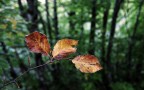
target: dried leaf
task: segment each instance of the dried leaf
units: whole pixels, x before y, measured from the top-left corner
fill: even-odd
[[[43,34],[40,33],[36,31],[30,34],[25,37],[26,44],[30,50],[31,51],[36,53],[40,53],[44,55],[48,55],[48,54],[50,51],[50,46],[48,42],[47,37]]]
[[[81,72],[88,73],[95,73],[97,71],[101,70],[102,68],[98,60],[95,56],[91,55],[81,55],[76,57],[71,61],[74,63],[76,68],[80,70]]]
[[[79,43],[78,42],[77,40],[67,39],[61,39],[63,40],[59,40],[54,47],[53,52],[52,51],[53,58],[57,59],[58,60],[62,59],[63,58],[64,58],[70,54],[75,53],[76,52],[76,48],[73,46],[75,46]]]

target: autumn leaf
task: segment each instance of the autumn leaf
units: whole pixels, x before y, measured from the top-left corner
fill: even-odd
[[[75,53],[76,52],[76,48],[73,46],[75,46],[79,43],[78,42],[77,40],[69,39],[61,39],[63,40],[59,40],[54,47],[53,51],[52,52],[53,58],[57,59],[58,60],[62,59],[63,58],[64,58],[70,54]]]
[[[82,72],[87,73],[96,73],[94,72],[98,71],[102,69],[102,67],[99,62],[97,58],[95,56],[91,55],[81,55],[76,57],[71,61],[76,65],[74,66]]]
[[[48,55],[48,54],[50,51],[50,46],[48,42],[47,37],[43,34],[40,33],[36,31],[30,34],[25,37],[26,44],[30,50],[32,52],[36,53],[40,53],[44,55]]]

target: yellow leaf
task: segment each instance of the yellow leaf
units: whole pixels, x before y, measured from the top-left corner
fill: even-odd
[[[70,54],[75,53],[76,52],[76,48],[72,46],[76,46],[78,43],[78,41],[77,40],[69,39],[61,39],[63,40],[59,40],[54,47],[54,48],[52,52],[53,58],[57,59],[58,60],[62,59],[63,58],[64,58]]]
[[[74,66],[82,72],[87,73],[96,73],[94,72],[98,71],[102,69],[102,67],[99,62],[97,58],[95,56],[91,55],[81,55],[76,57],[71,61],[76,65]]]

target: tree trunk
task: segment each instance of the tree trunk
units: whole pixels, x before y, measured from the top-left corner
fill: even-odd
[[[14,68],[11,62],[9,57],[7,56],[6,55],[6,60],[8,63],[10,67],[10,74],[13,79],[14,79],[18,76],[15,70],[14,69]],[[7,48],[6,50],[6,46],[4,42],[0,42],[2,47],[2,49],[5,55],[9,54],[8,53]],[[20,88],[22,87],[21,83],[19,81],[17,82]]]
[[[37,7],[38,9],[37,4],[37,0],[27,0],[28,8],[26,12],[22,11],[20,11],[22,16],[26,21],[30,22],[29,26],[28,24],[28,29],[30,33],[35,32],[33,31],[38,31],[38,11]],[[38,75],[39,86],[40,90],[47,90],[47,85],[45,83],[45,78],[43,74],[41,73],[44,73],[40,70],[44,68],[39,68],[36,70]],[[42,58],[41,54],[35,54],[35,61],[37,66],[43,64]],[[18,2],[20,10],[24,10],[23,5],[22,6],[21,0],[18,0]]]
[[[101,60],[104,64],[103,65],[104,68],[106,68],[105,63],[105,53],[106,55],[105,50],[105,35],[107,27],[108,16],[109,14],[110,4],[111,3],[107,2],[107,6],[105,10],[104,9],[104,13],[103,16],[104,14],[103,19],[103,24],[102,33],[102,37],[101,35],[102,40],[101,47],[102,45],[101,52]],[[109,82],[107,80],[107,75],[105,70],[102,71],[102,76],[103,82],[105,86],[105,88],[107,88],[108,90],[109,86]]]
[[[75,23],[72,18],[75,16],[75,12],[73,11],[71,11],[68,13],[69,17],[69,26],[70,28],[69,33],[70,35],[74,35],[75,34],[74,30],[75,32]]]
[[[59,38],[59,33],[58,22],[57,9],[57,0],[54,0],[54,26],[56,39],[57,41]]]
[[[45,0],[46,4],[45,2],[46,11],[47,21],[47,26],[49,38],[50,40],[49,39],[50,45],[54,45],[52,43],[52,30],[50,21],[49,17],[50,19],[49,10],[49,5],[48,0]]]
[[[142,7],[144,0],[141,0],[139,6],[138,13],[137,11],[136,21],[134,27],[133,32],[130,38],[128,49],[127,55],[126,56],[127,60],[126,61],[128,62],[128,66],[126,67],[132,67],[132,54],[135,43],[135,39],[136,33],[139,23],[139,19]],[[132,77],[133,78],[131,74],[131,71],[128,71],[127,76],[128,76],[127,79],[129,81],[131,81]]]
[[[44,32],[45,35],[47,35],[47,28],[46,23],[43,18],[40,11],[38,10],[39,17],[39,21],[37,22],[41,23],[43,27],[42,28]]]
[[[84,16],[83,15],[84,11],[82,7],[81,9],[81,13],[80,17],[81,15],[80,25],[80,29],[79,42],[79,46],[80,46],[78,50],[77,50],[78,52],[82,51],[83,48],[81,48],[81,44],[82,45],[86,44],[83,42],[85,41],[84,36],[84,26],[83,28],[84,20]],[[79,51],[80,48],[82,50]]]
[[[110,55],[111,57],[111,53],[113,45],[113,41],[115,32],[116,20],[117,19],[118,13],[120,9],[120,5],[122,4],[123,0],[116,0],[113,14],[111,28],[110,35],[108,44],[107,51],[106,60],[107,58],[106,62],[108,66],[111,66],[111,58]]]
[[[92,4],[91,13],[92,17],[91,18],[91,28],[89,38],[89,52],[90,54],[94,54],[95,50],[95,45],[94,47],[95,43],[95,37],[96,23],[96,0],[92,0]]]
[[[103,23],[102,35],[101,39],[102,37],[102,42],[101,55],[101,60],[105,62],[105,36],[107,25],[108,18],[110,6],[110,3],[106,3],[108,4],[105,10],[104,10]]]
[[[119,10],[120,10],[120,7],[123,1],[124,0],[116,0],[115,3],[114,10],[112,18],[112,22],[111,26],[110,37],[109,38],[107,50],[106,58],[105,62],[106,60],[107,69],[108,73],[107,74],[107,81],[109,82],[106,82],[110,84],[112,81],[112,73],[111,75],[112,69],[111,56],[112,49],[113,45],[113,41],[115,32],[116,22]],[[109,88],[110,90],[110,85]]]

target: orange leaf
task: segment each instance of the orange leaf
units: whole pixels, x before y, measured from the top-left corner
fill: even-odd
[[[81,55],[76,57],[71,61],[76,65],[74,66],[82,72],[87,73],[96,73],[94,72],[98,71],[102,69],[102,67],[99,62],[97,58],[95,56],[91,55]]]
[[[31,51],[35,53],[40,53],[44,55],[48,55],[48,54],[50,51],[50,46],[48,42],[47,37],[43,34],[40,33],[36,31],[30,34],[25,37],[26,44],[30,50]]]
[[[53,52],[52,51],[53,58],[58,59],[56,60],[60,60],[60,59],[64,58],[70,54],[75,53],[76,52],[76,48],[72,47],[75,46],[79,43],[78,42],[77,40],[67,39],[61,39],[63,40],[59,40],[54,47]]]

